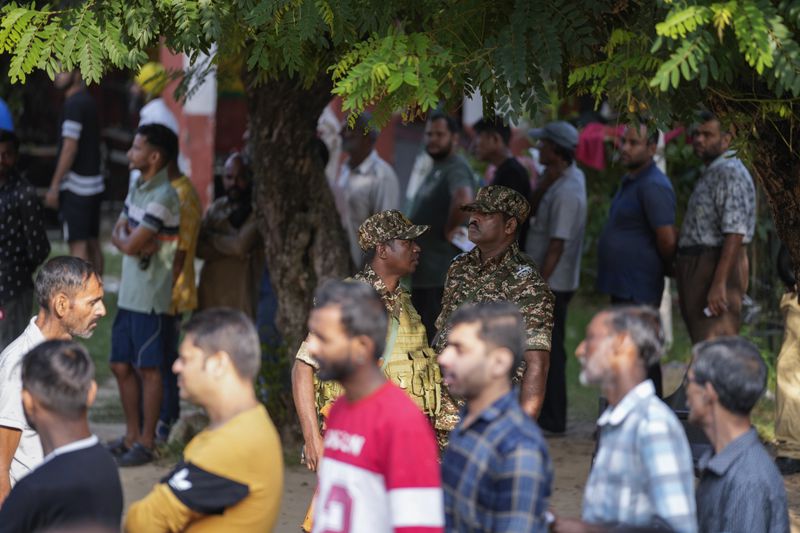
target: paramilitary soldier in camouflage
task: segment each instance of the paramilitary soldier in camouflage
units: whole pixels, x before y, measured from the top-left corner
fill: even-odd
[[[420,248],[413,240],[428,230],[429,226],[416,226],[397,210],[379,212],[368,218],[359,228],[359,245],[365,253],[366,266],[352,278],[372,285],[382,298],[390,317],[386,349],[381,363],[388,378],[407,392],[425,414],[433,421],[440,409],[440,385],[441,379],[433,350],[428,347],[425,327],[412,304],[409,292],[400,285],[400,279],[414,272],[419,260]],[[315,470],[322,455],[323,443],[318,420],[318,413],[324,417],[333,401],[344,392],[337,382],[316,382],[314,375],[317,364],[307,351],[304,342],[297,354],[292,372],[293,394],[305,442],[304,451],[308,469]]]
[[[538,416],[544,397],[553,323],[553,295],[532,259],[520,251],[517,242],[517,233],[522,222],[527,219],[530,209],[528,201],[514,190],[501,186],[487,186],[479,191],[474,202],[463,206],[463,210],[471,212],[468,227],[469,239],[477,245],[472,251],[461,254],[454,259],[448,271],[441,311],[436,323],[438,333],[433,345],[438,354],[446,345],[449,316],[461,305],[468,302],[510,301],[519,307],[526,325],[527,342],[523,365],[518,370],[515,382],[521,382],[520,402],[524,411],[534,418]],[[449,431],[457,424],[458,414],[451,402],[446,401],[436,429]]]

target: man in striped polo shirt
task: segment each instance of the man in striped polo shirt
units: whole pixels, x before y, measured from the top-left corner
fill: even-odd
[[[124,254],[118,301],[119,309],[112,328],[111,368],[117,380],[126,421],[126,435],[109,444],[109,448],[121,466],[136,466],[152,461],[155,430],[162,398],[161,363],[166,350],[167,333],[165,316],[171,306],[173,262],[177,246],[180,215],[179,199],[167,176],[168,163],[177,155],[178,141],[174,133],[163,125],[149,124],[139,127],[128,155],[130,169],[140,169],[141,174],[128,193],[123,211],[112,232],[112,243]]]

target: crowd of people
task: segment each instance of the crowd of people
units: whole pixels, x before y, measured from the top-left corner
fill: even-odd
[[[625,169],[597,246],[599,291],[609,296],[608,306],[593,317],[577,350],[581,384],[598,386],[605,403],[597,423],[597,444],[579,519],[552,507],[554,472],[545,435],[567,431],[566,332],[568,305],[578,289],[588,210],[585,177],[575,161],[579,132],[562,120],[528,131],[544,171],[535,181],[510,151],[511,129],[495,116],[474,124],[476,156],[491,166],[491,184],[480,179],[460,154],[458,121],[438,111],[425,124],[425,145],[430,169],[410,188],[403,206],[396,174],[374,149],[378,133],[365,115],[341,133],[348,158],[329,182],[358,272],[346,280],[327,280],[316,289],[306,337],[294,358],[291,388],[303,436],[303,461],[319,480],[302,529],[318,533],[357,531],[558,531],[789,532],[789,519],[781,472],[791,472],[798,460],[785,456],[777,468],[752,427],[749,414],[767,386],[767,368],[756,346],[738,335],[748,270],[746,247],[755,232],[755,188],[748,171],[730,148],[734,132],[710,113],[700,114],[693,143],[705,166],[691,196],[680,232],[675,227],[676,198],[669,179],[655,161],[659,132],[645,120],[626,126],[618,148]],[[180,398],[202,407],[210,424],[189,442],[178,465],[123,517],[125,531],[271,531],[276,525],[283,488],[283,454],[278,433],[253,388],[263,358],[253,321],[264,261],[246,156],[234,152],[225,163],[225,196],[214,201],[204,216],[191,180],[181,171],[176,130],[162,118],[167,106],[150,105],[126,155],[135,174],[110,242],[124,256],[109,356],[125,418],[125,434],[103,444],[90,431],[87,416],[97,394],[92,358],[74,338],[90,336],[106,313],[99,243],[99,166],[95,165],[96,111],[77,73],[62,73],[55,81],[66,93],[59,159],[44,204],[58,208],[71,255],[52,258],[35,192],[15,170],[19,143],[14,133],[0,130],[0,230],[13,245],[2,247],[0,389],[0,532],[67,527],[119,531],[123,506],[118,469],[150,463],[180,415]],[[682,422],[662,399],[660,360],[667,344],[659,312],[666,276],[676,277],[681,309],[694,346],[685,386],[689,422],[702,430],[709,445],[695,458]],[[159,72],[152,65],[136,84],[153,104],[163,87],[149,83]],[[196,286],[194,257],[205,261]],[[30,319],[34,294],[40,310]]]

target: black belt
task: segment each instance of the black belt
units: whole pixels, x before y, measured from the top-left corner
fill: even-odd
[[[693,245],[694,246],[679,247],[677,251],[677,255],[693,256],[697,256],[707,252],[714,251],[722,248],[719,246]]]

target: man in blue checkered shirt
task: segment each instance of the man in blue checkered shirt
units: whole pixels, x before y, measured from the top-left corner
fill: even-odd
[[[510,302],[498,301],[461,306],[451,317],[447,345],[438,358],[444,380],[450,392],[467,400],[460,423],[450,434],[449,444],[443,456],[442,477],[444,492],[446,527],[447,532],[543,532],[547,530],[546,514],[553,478],[552,468],[545,441],[536,423],[522,411],[511,380],[522,360],[526,345],[524,322],[518,308]]]
[[[692,459],[685,433],[674,413],[655,394],[652,382],[648,380],[646,370],[660,359],[664,348],[663,334],[657,310],[644,306],[613,307],[596,315],[587,328],[586,337],[575,352],[582,366],[580,377],[582,384],[599,384],[610,405],[599,419],[599,447],[584,493],[582,521],[557,518],[553,530],[558,532],[598,531],[597,527],[619,527],[640,531],[661,527],[680,533],[695,533],[697,529]]]

